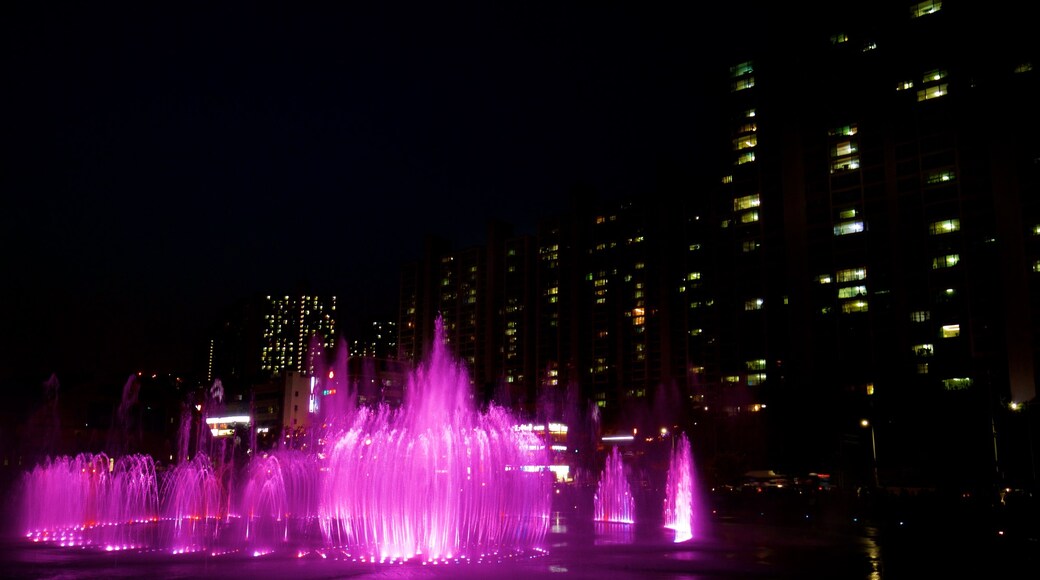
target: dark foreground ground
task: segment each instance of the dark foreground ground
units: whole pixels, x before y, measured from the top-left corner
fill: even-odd
[[[850,498],[836,493],[811,496],[742,491],[711,495],[694,540],[675,544],[658,520],[634,525],[592,524],[581,506],[565,500],[558,503],[546,542],[547,552],[496,562],[426,565],[365,563],[277,552],[261,556],[234,554],[216,557],[148,552],[111,553],[37,545],[9,533],[0,544],[0,576],[7,578],[85,579],[90,578],[289,578],[296,580],[335,578],[537,578],[582,579],[693,578],[874,579],[941,577],[1036,578],[1040,573],[1040,543],[1036,510],[1031,505],[980,509],[970,502],[932,497],[875,496]]]

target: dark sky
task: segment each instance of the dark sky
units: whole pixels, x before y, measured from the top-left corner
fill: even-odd
[[[0,5],[2,170],[0,174],[0,271],[4,313],[0,379],[114,372],[190,370],[192,351],[200,349],[202,332],[226,305],[252,292],[281,292],[305,281],[317,292],[337,294],[347,323],[395,316],[399,266],[419,254],[425,233],[442,235],[461,247],[482,242],[488,218],[505,219],[520,232],[532,231],[538,217],[559,214],[570,189],[584,183],[608,197],[650,189],[662,164],[688,164],[697,157],[698,139],[713,116],[701,70],[722,44],[735,42],[723,17],[700,12],[690,3],[585,2],[581,3],[301,2],[266,3],[76,2],[17,1]]]

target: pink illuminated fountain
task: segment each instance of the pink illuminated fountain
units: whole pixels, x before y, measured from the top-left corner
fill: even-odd
[[[635,522],[635,499],[632,493],[621,454],[618,448],[614,447],[608,456],[594,498],[594,520],[600,522],[624,523],[630,524]]]
[[[669,468],[666,486],[666,494],[664,508],[665,527],[674,531],[674,542],[679,543],[693,538],[695,486],[694,481],[692,454],[688,438],[684,432],[674,444],[670,455]]]
[[[313,440],[323,443],[308,451],[278,450],[254,456],[245,466],[235,466],[221,448],[198,449],[190,460],[186,450],[178,449],[178,464],[159,474],[149,457],[133,455],[116,458],[98,455],[53,458],[24,475],[21,500],[24,535],[33,541],[110,550],[134,549],[217,554],[236,552],[260,554],[278,550],[378,561],[472,561],[538,552],[548,529],[553,479],[543,441],[530,431],[517,428],[518,421],[502,408],[494,406],[479,412],[473,404],[468,373],[446,353],[443,323],[438,319],[432,353],[411,375],[401,408],[342,405],[347,416],[325,421]],[[182,426],[178,446],[186,446],[188,426]]]

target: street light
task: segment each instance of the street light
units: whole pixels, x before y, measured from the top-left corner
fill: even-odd
[[[878,465],[877,461],[876,442],[873,424],[868,419],[864,418],[860,422],[861,427],[870,429],[872,455],[873,481],[875,487],[879,487]]]

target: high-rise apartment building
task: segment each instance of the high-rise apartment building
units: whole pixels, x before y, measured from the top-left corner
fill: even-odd
[[[716,132],[697,136],[718,152],[698,160],[697,176],[680,198],[632,194],[630,201],[604,202],[578,198],[570,210],[543,222],[533,236],[509,238],[457,253],[443,247],[409,267],[402,286],[401,349],[412,354],[438,311],[445,313],[457,352],[480,373],[482,384],[504,381],[515,405],[532,413],[563,400],[565,388],[577,384],[580,406],[591,408],[603,431],[642,428],[665,419],[682,422],[707,470],[771,468],[788,472],[833,471],[843,483],[921,486],[944,484],[973,489],[1034,478],[1037,430],[1033,422],[1040,326],[1040,147],[1036,139],[1037,43],[1015,13],[979,3],[930,2],[828,7],[825,14],[801,14],[785,5],[783,17],[799,25],[749,29],[702,77],[719,89],[713,113],[721,122]]]

